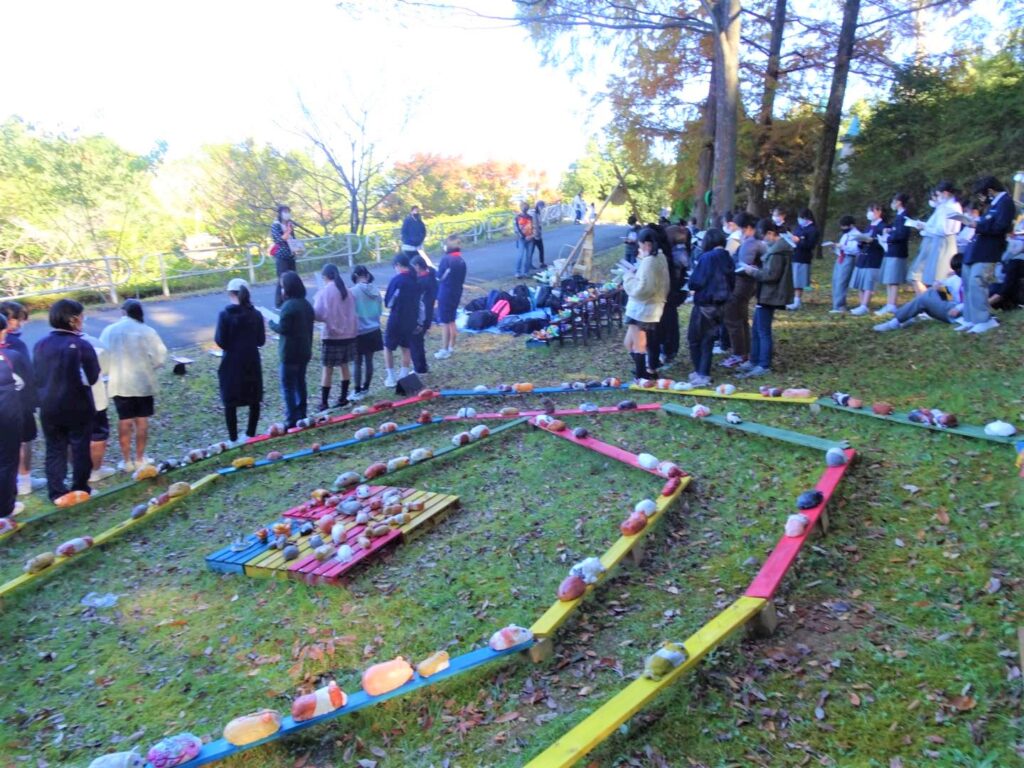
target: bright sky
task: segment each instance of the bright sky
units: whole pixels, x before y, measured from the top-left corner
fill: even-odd
[[[588,120],[589,98],[565,73],[540,66],[540,56],[524,31],[515,27],[465,30],[443,21],[407,28],[379,19],[370,9],[356,21],[329,0],[182,0],[157,4],[135,0],[31,0],[6,6],[4,56],[8,68],[0,94],[0,115],[17,114],[52,130],[102,132],[135,151],[148,151],[159,138],[169,142],[171,157],[181,157],[205,143],[234,142],[249,136],[281,146],[306,146],[293,132],[304,124],[298,108],[298,94],[325,119],[342,104],[369,106],[375,134],[381,136],[397,160],[418,151],[463,155],[469,162],[485,159],[520,160],[558,176],[608,119]],[[408,99],[419,99],[404,130],[401,120]],[[506,0],[490,0],[492,8],[507,8]],[[602,87],[603,79],[588,85]]]

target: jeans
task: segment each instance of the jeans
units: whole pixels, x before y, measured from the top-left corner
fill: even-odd
[[[285,410],[285,421],[287,428],[293,428],[298,420],[306,418],[307,414],[307,392],[306,375],[308,361],[301,363],[281,363],[280,368],[281,389]]]
[[[691,312],[687,335],[691,359],[695,372],[703,376],[709,376],[711,366],[715,332],[721,325],[724,310],[718,305],[694,305]]]
[[[954,302],[942,299],[935,287],[929,289],[925,293],[900,306],[895,313],[896,320],[901,323],[908,322],[922,312],[927,313],[930,317],[950,324],[952,320],[949,315],[949,310],[956,306]]]
[[[410,353],[414,372],[418,374],[425,374],[429,372],[429,368],[426,360],[425,347],[425,338],[429,327],[418,333],[415,331],[410,335],[409,342]]]
[[[773,347],[772,324],[776,307],[757,305],[754,312],[751,345],[751,360],[755,365],[770,370],[773,354]]]
[[[72,482],[70,490],[90,492],[88,480],[92,470],[90,451],[91,422],[74,424],[56,423],[43,414],[41,420],[46,445],[45,462],[49,499],[54,500],[68,492],[65,482],[69,448],[71,453],[72,469]]]
[[[534,240],[529,240],[519,239],[517,242],[518,249],[517,274],[522,275],[528,274],[533,268],[532,263],[532,258],[534,247]]]

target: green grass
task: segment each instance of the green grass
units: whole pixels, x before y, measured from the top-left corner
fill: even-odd
[[[12,766],[24,758],[80,766],[96,755],[184,730],[213,738],[233,716],[266,706],[286,711],[298,688],[331,674],[351,692],[366,665],[401,654],[417,661],[440,647],[457,654],[482,645],[493,630],[510,622],[528,625],[549,605],[570,564],[607,547],[632,502],[658,492],[658,480],[526,427],[397,475],[396,484],[460,495],[461,505],[445,522],[335,587],[217,575],[205,569],[204,556],[263,524],[339,474],[418,447],[444,445],[459,426],[444,424],[223,479],[161,518],[2,602],[0,752]],[[1022,520],[1011,448],[803,406],[733,403],[743,417],[836,440],[847,438],[861,455],[836,493],[829,536],[806,548],[775,600],[783,623],[771,639],[733,638],[590,756],[596,765],[840,765],[1010,766],[1021,760],[1021,689],[1016,634],[1022,623]],[[741,593],[780,534],[797,494],[813,484],[824,467],[820,453],[659,413],[571,418],[608,442],[675,460],[696,477],[691,489],[651,535],[642,569],[623,565],[558,633],[554,660],[540,665],[511,659],[228,760],[228,766],[342,765],[364,758],[385,765],[519,766],[619,691],[663,640],[685,638]],[[999,330],[968,339],[932,322],[891,334],[873,334],[868,320],[825,316],[824,286],[812,291],[808,307],[778,318],[776,383],[888,400],[899,408],[935,405],[977,425],[998,417],[1022,424],[1021,317],[1007,316]],[[527,352],[521,339],[463,335],[456,357],[434,366],[430,384],[448,387],[525,380],[547,383],[627,373],[618,331],[587,348]],[[200,354],[186,377],[164,376],[150,453],[168,457],[223,437],[215,380],[216,359]],[[155,491],[151,486],[53,516],[1,544],[0,579],[14,577],[26,559],[71,537],[103,530]],[[122,595],[113,610],[85,609],[78,600],[90,590]],[[267,418],[278,418],[277,384],[267,351]],[[373,419],[321,430],[317,441],[342,439]],[[314,439],[302,434],[273,447],[292,450]],[[464,401],[440,401],[430,409],[452,414]],[[399,424],[411,421],[418,408],[394,413]],[[183,471],[193,481],[210,470],[203,465]],[[589,398],[610,405],[622,396],[605,393]],[[473,401],[479,411],[511,400]],[[510,401],[535,406],[540,398],[521,396]]]

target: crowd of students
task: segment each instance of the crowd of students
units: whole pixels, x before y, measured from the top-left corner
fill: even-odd
[[[858,227],[855,217],[846,214],[839,219],[840,236],[836,242],[822,244],[820,231],[810,209],[801,210],[792,229],[782,208],[774,208],[770,217],[759,221],[746,212],[725,215],[718,225],[700,233],[694,223],[672,225],[665,219],[641,228],[633,216],[625,242],[624,288],[627,294],[625,345],[632,358],[635,378],[649,379],[673,364],[678,347],[679,321],[677,307],[686,300],[693,303],[687,334],[692,369],[688,381],[698,386],[710,385],[712,352],[726,353],[720,365],[746,379],[770,374],[774,347],[772,328],[776,312],[802,310],[805,291],[811,287],[812,261],[820,245],[835,247],[836,261],[833,268],[831,314],[867,315],[876,288],[885,286],[885,304],[873,314],[891,318],[875,326],[876,331],[895,330],[919,318],[936,317],[960,330],[979,335],[999,325],[989,310],[993,307],[1015,307],[1024,301],[1018,293],[1024,273],[1024,238],[1010,238],[1016,208],[1001,181],[989,175],[974,185],[975,201],[968,202],[965,213],[952,182],[939,182],[931,195],[932,214],[923,222],[908,217],[908,196],[899,192],[890,199],[891,220],[877,203],[866,207],[866,226]],[[913,232],[920,232],[922,240],[917,258],[908,266]],[[914,288],[914,298],[899,306],[900,288],[908,284]],[[849,291],[856,291],[856,307],[847,309]],[[749,304],[755,303],[751,324]]]

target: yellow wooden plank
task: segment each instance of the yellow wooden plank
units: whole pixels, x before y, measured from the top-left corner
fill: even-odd
[[[426,508],[414,518],[399,528],[405,536],[410,535],[420,527],[432,520],[436,520],[450,511],[459,501],[459,496],[436,494],[432,494],[433,498],[428,503]]]
[[[759,393],[743,392],[736,392],[731,395],[724,395],[714,390],[704,389],[678,390],[647,388],[631,385],[628,389],[641,392],[674,395],[679,396],[687,396],[708,397],[731,400],[737,400],[760,401],[774,403],[786,403],[809,404],[817,402],[817,398],[813,395],[805,397],[767,397]]]
[[[636,679],[526,765],[529,768],[564,768],[574,764],[612,734],[624,723],[680,677],[696,666],[705,655],[760,611],[766,603],[765,599],[742,596],[684,642],[688,658],[684,663],[658,681],[642,678]]]
[[[531,630],[535,636],[542,638],[550,637],[558,628],[564,624],[584,599],[606,579],[612,571],[648,533],[662,516],[663,512],[676,500],[692,479],[688,476],[683,476],[678,490],[669,497],[659,496],[656,502],[656,510],[649,520],[647,526],[637,534],[619,537],[600,558],[606,570],[580,597],[570,601],[556,600],[532,626]]]
[[[176,504],[192,495],[196,491],[217,479],[221,476],[215,473],[206,476],[193,485],[189,494],[171,499],[163,505],[154,508],[142,517],[126,519],[109,528],[93,537],[93,546],[88,550],[69,557],[57,556],[52,564],[47,568],[35,574],[23,574],[0,586],[0,598],[25,585],[53,572],[69,562],[81,559],[93,549],[119,536],[128,529],[141,525],[167,511]]]

